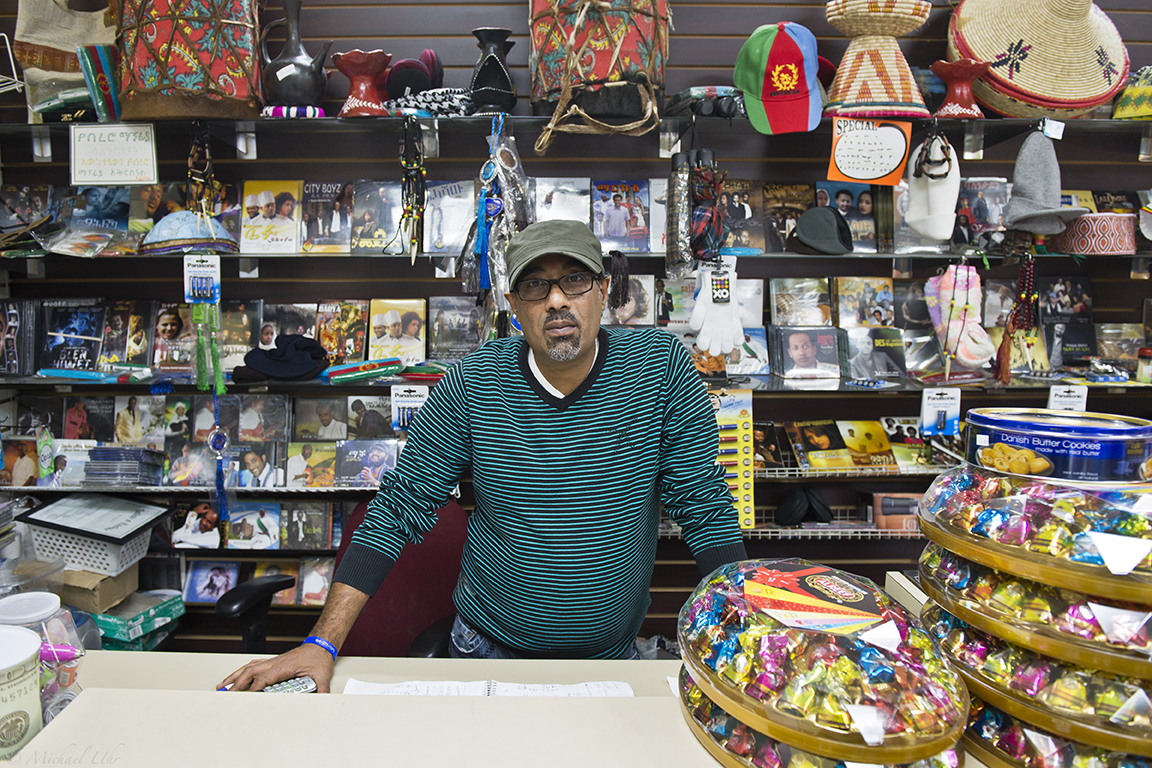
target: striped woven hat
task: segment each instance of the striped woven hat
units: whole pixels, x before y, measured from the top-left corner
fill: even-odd
[[[974,94],[981,103],[1002,114],[1018,117],[1072,117],[1090,112],[1095,106],[1111,100],[1126,84],[1130,66],[1128,52],[1113,22],[1091,0],[962,0],[949,22],[948,60],[966,57],[992,63],[988,74],[973,84]]]

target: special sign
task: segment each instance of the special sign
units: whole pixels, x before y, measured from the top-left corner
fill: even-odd
[[[849,118],[834,118],[833,123],[833,139],[828,176],[828,180],[872,183],[882,185],[897,185],[902,177],[909,150],[911,127],[910,122]]]

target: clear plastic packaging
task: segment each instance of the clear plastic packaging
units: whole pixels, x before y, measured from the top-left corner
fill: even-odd
[[[84,650],[70,612],[61,606],[59,595],[43,592],[27,592],[0,599],[0,624],[25,627],[37,633],[46,645],[42,647],[40,693],[45,725],[65,708],[82,691],[78,681],[78,673]]]
[[[1138,755],[1108,750],[1083,744],[1017,719],[987,703],[973,697],[970,724],[964,735],[963,744],[972,756],[989,768],[1149,768],[1150,761]]]
[[[709,753],[723,765],[733,768],[843,768],[843,762],[794,748],[785,743],[774,740],[742,723],[711,701],[692,680],[686,668],[682,667],[679,676],[679,689],[683,713],[693,733]],[[935,756],[909,764],[906,768],[960,768],[962,755],[954,749],[948,749]]]
[[[869,580],[802,560],[749,560],[722,567],[704,579],[682,609],[678,624],[678,642],[690,675],[706,696],[742,722],[769,737],[805,751],[847,761],[877,763],[911,763],[934,756],[953,746],[960,737],[968,710],[967,690],[930,635],[898,605]]]
[[[1038,653],[1105,672],[1144,679],[1152,679],[1152,615],[1149,607],[1049,586],[1001,572],[969,561],[930,543],[922,553],[919,563],[920,585],[934,601],[976,628]]]
[[[1076,484],[1018,477],[966,464],[938,475],[920,504],[921,530],[928,538],[960,556],[995,569],[1049,585],[1152,605],[1152,483]]]
[[[1078,666],[1066,664],[1027,651],[971,627],[939,606],[928,602],[921,613],[921,622],[938,640],[942,649],[959,668],[971,692],[1007,713],[1092,746],[1152,756],[1152,702],[1147,684],[1111,676]]]

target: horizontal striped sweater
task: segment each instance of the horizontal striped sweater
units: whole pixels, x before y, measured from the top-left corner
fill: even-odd
[[[705,388],[678,339],[661,330],[600,329],[597,359],[582,386],[563,399],[548,393],[529,369],[526,343],[522,336],[490,342],[468,356],[439,382],[414,421],[394,472],[386,474],[336,573],[335,580],[373,595],[407,541],[417,542],[437,522],[434,510],[443,505],[461,477],[470,470],[477,504],[471,516],[454,603],[465,620],[494,639],[529,656],[576,658],[619,658],[634,641],[649,604],[648,589],[655,559],[660,506],[679,526],[703,573],[746,555],[723,469],[716,462],[719,434]]]

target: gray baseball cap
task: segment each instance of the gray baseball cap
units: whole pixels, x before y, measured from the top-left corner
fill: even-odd
[[[585,223],[572,220],[551,220],[534,223],[512,237],[506,250],[505,258],[507,267],[509,288],[514,287],[522,271],[538,257],[557,254],[574,258],[599,275],[604,274],[604,263],[601,243]]]

